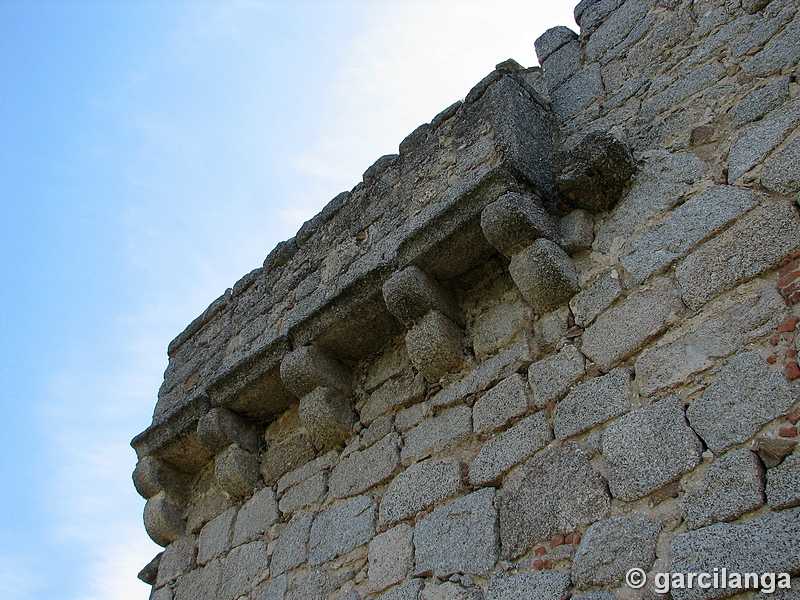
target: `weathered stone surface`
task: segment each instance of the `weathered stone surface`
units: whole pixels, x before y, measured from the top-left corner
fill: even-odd
[[[570,576],[553,570],[540,573],[527,573],[523,572],[510,575],[501,572],[492,577],[487,594],[487,600],[526,600],[533,598],[540,600],[563,600],[570,583]]]
[[[647,229],[623,246],[620,262],[639,284],[651,275],[658,272],[675,260],[683,256],[704,238],[714,233],[759,203],[759,195],[749,190],[727,186],[713,186],[691,198],[668,215],[662,222]]]
[[[604,91],[601,68],[599,64],[589,64],[556,89],[550,95],[551,104],[556,120],[560,122],[573,117],[597,99],[603,95]]]
[[[768,422],[788,412],[797,399],[792,386],[781,372],[772,370],[757,352],[745,352],[730,359],[702,396],[693,402],[687,411],[687,416],[692,427],[703,439],[708,446],[717,456],[733,445],[745,442]]]
[[[191,504],[186,512],[186,530],[192,533],[197,533],[208,522],[215,517],[221,514],[236,503],[234,499],[218,486],[213,485],[209,490],[202,494]]]
[[[733,183],[754,166],[761,163],[786,137],[800,122],[800,100],[796,100],[779,109],[763,119],[744,127],[734,141],[728,157],[728,182]]]
[[[416,266],[410,266],[392,275],[383,286],[383,297],[391,313],[407,326],[411,326],[423,319],[429,312],[434,311],[441,313],[458,324],[463,324],[463,316],[460,309],[455,301],[443,287]]]
[[[400,524],[374,537],[369,545],[369,569],[368,573],[370,588],[375,592],[381,591],[392,585],[404,581],[410,574],[414,563],[413,534],[413,528],[406,524]]]
[[[307,546],[311,528],[316,513],[304,513],[295,516],[280,534],[272,555],[270,566],[270,574],[274,578],[302,564],[306,561],[308,554]]]
[[[517,300],[512,302],[502,302],[477,316],[471,330],[474,353],[478,360],[483,360],[522,337],[530,329],[533,318],[533,312],[530,306],[522,300]]]
[[[342,451],[342,459],[356,451],[364,449],[383,439],[387,435],[394,432],[394,415],[390,414],[384,414],[373,421],[367,428],[362,430],[357,440],[354,439],[348,447],[348,452]]]
[[[566,44],[553,53],[542,63],[548,90],[553,92],[573,75],[580,70],[584,63],[582,50],[578,41],[571,41]]]
[[[137,491],[143,498],[148,499],[163,491],[179,497],[185,494],[189,486],[189,479],[186,475],[166,464],[158,458],[151,456],[144,456],[136,465],[133,474],[133,482]]]
[[[444,375],[458,369],[463,361],[463,351],[461,343],[462,333],[455,323],[442,313],[438,311],[430,311],[406,333],[406,345],[409,356],[416,369],[429,381],[436,382]]]
[[[387,525],[406,519],[435,504],[460,493],[463,488],[460,463],[455,457],[442,460],[430,459],[412,465],[394,478],[387,488],[380,506],[380,520],[382,524]]]
[[[336,580],[327,571],[319,569],[308,572],[290,580],[290,582],[287,600],[327,600],[330,594],[337,586]]]
[[[589,133],[573,150],[557,153],[553,158],[555,183],[560,192],[566,196],[575,207],[597,212],[609,210],[617,203],[626,185],[635,172],[635,163],[628,147],[609,133],[601,132]]]
[[[520,374],[514,374],[489,390],[474,404],[472,413],[473,421],[473,430],[477,433],[483,433],[490,432],[503,427],[514,418],[522,415],[527,411],[529,403],[525,390],[525,382]]]
[[[556,405],[553,419],[554,437],[559,440],[576,435],[613,418],[621,415],[630,410],[633,394],[630,386],[631,374],[629,369],[617,368],[606,375],[588,380],[578,386]]]
[[[165,547],[180,538],[186,528],[181,512],[177,505],[162,491],[147,500],[144,511],[144,524],[149,537],[157,544]]]
[[[618,516],[592,524],[587,531],[573,559],[572,580],[577,588],[582,589],[592,586],[616,585],[621,583],[628,570],[635,567],[648,571],[655,561],[657,539],[661,529],[661,523],[639,516],[629,517]]]
[[[615,270],[610,270],[602,273],[580,292],[570,300],[570,307],[574,316],[576,324],[582,327],[587,327],[598,315],[612,304],[622,294],[622,286],[619,280],[619,273]]]
[[[217,453],[234,443],[250,452],[257,452],[259,445],[259,436],[258,429],[255,424],[223,407],[214,407],[199,419],[197,427],[197,433],[201,443],[212,452]]]
[[[683,509],[684,519],[691,530],[721,521],[732,520],[764,504],[764,469],[756,455],[749,450],[743,448],[724,455],[710,467],[697,488],[686,490],[683,501]]]
[[[563,26],[557,26],[547,30],[534,41],[534,48],[540,65],[554,52],[566,44],[579,38],[576,33],[567,27]]]
[[[800,454],[795,454],[784,459],[782,463],[767,470],[766,477],[766,495],[768,504],[774,509],[783,509],[800,505]],[[161,566],[158,571],[160,576]]]
[[[423,580],[416,578],[411,578],[378,596],[377,600],[417,600],[420,591],[424,584]]]
[[[664,278],[653,281],[649,286],[634,292],[598,317],[594,323],[584,331],[581,351],[595,362],[603,370],[608,370],[617,363],[641,349],[647,341],[664,330],[670,322],[683,308],[678,289],[670,279]]]
[[[400,406],[410,406],[423,399],[425,392],[425,382],[421,374],[414,375],[410,372],[398,377],[390,379],[370,394],[360,412],[360,420],[365,424],[369,425],[379,416],[391,411]]]
[[[592,217],[588,212],[581,209],[576,209],[565,216],[560,220],[561,245],[567,253],[571,255],[590,248],[594,239],[594,221]]]
[[[333,450],[287,473],[280,478],[277,483],[277,492],[280,494],[289,488],[302,482],[317,473],[321,471],[330,469],[338,463],[339,457],[339,451]]]
[[[553,437],[550,426],[543,410],[535,414],[525,418],[509,429],[488,440],[483,446],[471,464],[469,470],[469,480],[472,485],[485,485],[492,482],[510,468],[526,459],[545,446]]]
[[[770,469],[779,465],[787,456],[791,454],[798,443],[793,440],[782,438],[775,438],[768,435],[756,437],[751,447],[759,456],[765,467]]]
[[[800,26],[796,17],[785,29],[780,36],[776,36],[761,50],[751,59],[743,65],[742,71],[745,75],[757,77],[765,77],[782,72],[785,69],[791,69],[800,59]]]
[[[399,433],[404,433],[411,429],[433,414],[432,408],[430,402],[421,402],[396,413],[394,421],[394,426]]]
[[[400,437],[396,432],[387,435],[378,442],[366,449],[352,454],[340,462],[331,472],[328,484],[331,496],[335,498],[343,498],[359,494],[387,479],[391,476],[400,461],[399,443]]]
[[[332,357],[315,346],[302,346],[286,355],[281,362],[280,371],[282,381],[297,397],[301,398],[312,392],[315,388],[324,387],[335,389],[346,395],[350,390],[350,382],[351,376],[348,369]]]
[[[199,568],[192,571],[180,579],[174,591],[174,596],[175,600],[218,600],[218,590],[221,580],[222,570],[220,561],[216,560],[204,567]]]
[[[328,490],[328,473],[325,471],[320,471],[308,477],[308,478],[286,490],[281,497],[279,504],[280,511],[285,515],[312,504],[323,501]]]
[[[282,575],[278,577],[271,579],[260,595],[258,596],[258,600],[285,600],[288,589],[288,579],[286,575]]]
[[[652,121],[660,114],[673,108],[693,95],[705,90],[713,85],[726,75],[726,70],[724,66],[715,61],[698,67],[683,76],[676,79],[670,83],[665,90],[657,95],[643,106],[640,113],[642,119]]]
[[[528,383],[532,391],[534,404],[538,407],[543,407],[553,400],[559,400],[579,378],[585,374],[585,359],[578,349],[568,343],[558,353],[547,357],[530,365],[528,369]]]
[[[730,572],[745,573],[749,572],[766,573],[796,572],[800,567],[800,555],[797,550],[797,541],[800,537],[800,509],[795,508],[777,512],[770,513],[743,524],[720,523],[692,531],[676,535],[670,546],[670,571],[675,572],[705,572],[712,573],[722,565]],[[726,597],[736,594],[741,589],[731,588],[729,583],[729,588],[707,589],[672,589],[672,596],[677,600],[701,600]]]
[[[160,587],[191,571],[196,565],[197,543],[197,536],[189,534],[183,536],[171,544],[166,548],[161,556],[157,569],[157,576],[154,582],[156,587]]]
[[[262,488],[243,504],[237,514],[234,528],[232,545],[237,546],[243,543],[257,539],[273,524],[279,519],[278,505],[273,490],[269,488]]]
[[[742,345],[765,334],[785,320],[789,311],[777,290],[770,284],[760,289],[740,295],[734,304],[721,310],[711,310],[709,315],[702,315],[698,321],[688,323],[679,330],[673,338],[643,353],[635,365],[637,383],[642,394],[649,395],[660,389],[673,386],[686,380],[692,375],[705,370],[714,365],[713,359],[729,355]]]
[[[683,292],[683,301],[691,308],[696,310],[715,295],[765,271],[774,266],[800,243],[800,221],[791,203],[787,201],[774,201],[759,207],[717,237],[704,244],[680,263],[676,269],[676,276]]]
[[[510,275],[523,296],[539,314],[547,312],[565,303],[578,291],[577,274],[571,259],[559,246],[547,239],[541,238],[513,256],[509,268]]]
[[[269,485],[274,483],[284,475],[313,459],[316,452],[309,436],[304,432],[297,432],[268,447],[262,458],[260,470],[265,482]]]
[[[232,444],[215,458],[215,476],[220,486],[234,498],[243,498],[251,495],[261,480],[259,469],[259,462],[256,456],[236,444]]]
[[[704,175],[706,168],[701,160],[693,153],[676,153],[660,150],[653,154],[636,177],[629,191],[624,195],[611,215],[597,227],[597,246],[601,251],[608,252],[615,238],[619,236],[628,236],[640,225],[676,206],[684,195],[691,189],[691,184],[700,179]]]
[[[268,565],[267,544],[263,541],[254,541],[249,543],[233,548],[223,562],[221,584],[219,590],[220,598],[236,600],[253,588],[259,582],[268,575]]]
[[[702,444],[692,429],[687,425],[682,405],[677,397],[672,397],[654,403],[649,406],[624,415],[607,426],[603,436],[603,453],[607,461],[609,490],[614,497],[628,501],[640,498],[677,479],[694,468],[701,460]]]
[[[427,581],[419,596],[419,600],[484,600],[483,592],[479,589],[467,589],[449,581],[441,584],[435,584]]]
[[[365,389],[369,394],[378,388],[390,379],[402,376],[411,372],[411,365],[406,351],[405,346],[398,346],[392,350],[388,351],[383,354],[367,367],[364,384]]]
[[[357,419],[349,398],[333,388],[318,387],[310,393],[300,399],[299,408],[299,414],[301,422],[310,435],[315,447],[320,450],[326,450],[344,443],[350,436],[352,428]]]
[[[216,517],[204,526],[199,535],[198,546],[197,561],[199,565],[204,565],[225,553],[231,548],[234,522],[237,514],[237,509],[233,507],[222,514]]]
[[[369,496],[356,496],[319,514],[315,519],[312,525],[309,541],[309,565],[315,566],[323,563],[366,543],[374,537],[377,507],[375,501]]]
[[[174,596],[173,591],[169,586],[165,586],[160,588],[152,590],[149,597],[149,600],[174,600]]]
[[[497,496],[503,557],[514,558],[524,553],[536,542],[550,538],[553,534],[573,532],[576,527],[607,517],[610,507],[610,500],[605,481],[590,465],[591,453],[575,442],[566,442],[534,456],[505,478],[503,489]]]
[[[416,525],[414,536],[415,556],[415,574],[423,574],[431,572],[438,577],[446,577],[454,573],[462,573],[486,576],[492,569],[498,557],[498,537],[497,512],[494,507],[495,488],[485,488],[457,500],[451,504],[434,510]]]
[[[494,202],[485,207],[481,214],[481,228],[488,241],[501,252],[507,256],[511,256],[542,237],[558,242],[557,225],[542,205],[540,199],[515,192],[510,192],[502,196]]]
[[[434,453],[463,442],[472,434],[472,423],[471,410],[469,406],[462,405],[450,409],[438,416],[424,421],[403,435],[404,444],[401,453],[401,461],[406,462],[414,458],[423,456],[428,453]]]
[[[769,190],[787,196],[796,192],[800,191],[800,149],[800,138],[795,138],[792,142],[772,156],[765,163],[761,178],[762,185]]]
[[[777,108],[789,98],[789,83],[787,78],[780,81],[760,88],[752,92],[741,102],[732,108],[730,112],[731,122],[738,127],[762,118]]]
[[[743,0],[741,2],[743,10],[750,14],[753,14],[763,9],[768,5],[771,0]]]
[[[641,23],[647,12],[648,4],[645,0],[635,0],[622,3],[614,3],[612,9],[605,7],[597,7],[593,10],[599,10],[599,14],[591,16],[592,9],[585,11],[581,21],[582,29],[590,25],[587,20],[603,23],[592,32],[586,46],[586,55],[589,60],[598,60],[609,51],[626,40],[637,25]]]

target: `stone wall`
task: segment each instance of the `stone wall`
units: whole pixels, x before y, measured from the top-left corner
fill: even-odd
[[[654,573],[670,571],[800,572],[800,451],[795,451],[800,415],[796,332],[800,308],[800,170],[800,11],[793,0],[583,0],[575,9],[580,35],[563,26],[551,29],[534,43],[542,69],[505,61],[458,102],[407,136],[396,154],[380,158],[352,191],[341,194],[198,317],[169,347],[169,364],[150,427],[132,441],[139,457],[133,483],[147,501],[143,518],[149,535],[165,549],[141,573],[156,600],[473,599],[651,598]],[[674,589],[675,600],[732,596],[741,590]],[[623,579],[632,566],[650,573],[651,584],[633,591]]]

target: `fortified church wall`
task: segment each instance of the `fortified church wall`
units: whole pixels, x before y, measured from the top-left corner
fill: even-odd
[[[398,154],[381,157],[352,190],[341,194],[216,301],[168,346],[169,363],[150,427],[132,441],[139,458],[133,481],[146,500],[144,527],[164,550],[139,575],[153,586],[153,600],[460,600],[657,598],[651,577],[665,571],[800,572],[800,474],[797,330],[800,302],[798,193],[800,189],[800,10],[794,0],[585,0],[575,9],[580,35],[563,26],[549,30],[534,43],[542,69],[505,61],[459,101],[402,140]],[[676,600],[733,596],[740,590],[672,590]],[[632,566],[650,573],[651,584],[633,591],[623,579]],[[798,598],[799,580],[774,598]]]

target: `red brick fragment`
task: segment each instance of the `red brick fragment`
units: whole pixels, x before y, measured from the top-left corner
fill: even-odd
[[[798,433],[798,428],[794,426],[792,427],[786,427],[779,429],[778,435],[782,437],[797,437]]]
[[[788,257],[783,259],[779,262],[779,267],[783,267],[787,265],[790,261],[790,260]]]
[[[790,349],[786,351],[786,357],[789,358],[796,358],[798,353],[796,349],[792,348],[790,348]]]
[[[800,251],[796,251],[792,256],[792,258],[796,259],[800,258]]]
[[[573,543],[575,544],[579,544],[581,541],[582,537],[580,534],[576,533],[574,536],[574,540]]]
[[[784,288],[788,286],[792,283],[797,280],[800,275],[800,271],[793,271],[788,274],[779,278],[776,285],[780,288]]]
[[[793,260],[781,265],[781,267],[778,271],[779,278],[795,269],[797,266],[797,260]]]
[[[793,361],[786,364],[785,369],[786,374],[791,381],[800,377],[800,365],[796,362]]]
[[[793,425],[796,425],[800,419],[800,408],[797,408],[788,414],[787,417],[788,421]]]
[[[537,556],[542,556],[546,554],[547,553],[547,549],[543,546],[539,546],[534,551]]]
[[[775,354],[771,354],[766,358],[766,362],[770,363],[768,364],[773,364],[776,362],[777,358]]]
[[[543,567],[546,569],[550,569],[552,565],[550,560],[545,559],[543,562]]]
[[[572,544],[574,541],[574,535],[575,534],[571,533],[566,536],[565,541],[568,544]]]
[[[544,567],[544,561],[541,559],[537,559],[533,561],[533,565],[535,569],[540,570]]]
[[[558,546],[562,545],[564,542],[564,536],[560,535],[555,535],[557,536],[553,537],[549,545],[551,549],[555,548]]]
[[[780,339],[780,335],[776,332],[769,339],[769,343],[775,347],[778,343]]]
[[[780,325],[778,329],[779,332],[790,332],[795,330],[799,320],[797,316],[793,316]]]

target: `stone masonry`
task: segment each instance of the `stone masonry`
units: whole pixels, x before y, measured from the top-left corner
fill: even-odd
[[[507,59],[457,102],[402,140],[398,153],[379,158],[352,190],[340,194],[195,319],[168,347],[169,363],[150,427],[131,442],[139,458],[132,481],[145,500],[144,527],[163,551],[139,573],[157,600],[265,600],[652,599],[657,572],[722,570],[787,573],[795,590],[777,589],[776,598],[796,598],[800,571],[799,324],[800,320],[800,8],[795,0],[582,0],[575,10],[577,28],[555,27],[533,42],[541,67],[525,68]],[[721,589],[672,589],[673,599],[743,597],[740,586]],[[635,566],[648,574],[643,589],[628,588],[624,574]]]

